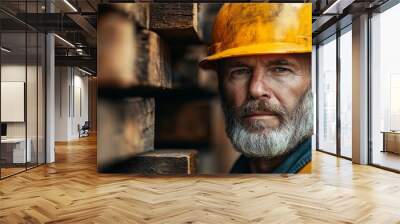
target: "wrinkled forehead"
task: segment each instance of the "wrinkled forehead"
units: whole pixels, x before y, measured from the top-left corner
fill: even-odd
[[[300,54],[270,54],[262,55],[246,56],[227,58],[220,61],[224,68],[229,67],[243,66],[252,67],[258,64],[267,66],[270,65],[280,65],[284,66],[284,65],[296,67],[299,69],[311,67],[311,54],[307,53]]]

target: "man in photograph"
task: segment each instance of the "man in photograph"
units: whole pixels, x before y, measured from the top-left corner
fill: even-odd
[[[296,4],[286,3],[233,3],[223,5],[214,21],[213,34],[213,42],[209,49],[209,56],[200,62],[200,67],[213,69],[218,73],[219,87],[225,119],[226,132],[236,150],[242,154],[232,167],[231,173],[311,173],[311,138],[313,131],[313,99],[311,89],[311,75],[312,23],[311,4],[307,3]]]

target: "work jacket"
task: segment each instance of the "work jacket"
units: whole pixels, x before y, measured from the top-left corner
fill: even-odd
[[[285,159],[273,170],[269,173],[311,173],[311,138],[309,138],[304,141],[295,147],[295,148],[291,153],[287,155]],[[241,155],[236,161],[231,170],[230,173],[252,173],[250,165],[251,160],[243,155]]]

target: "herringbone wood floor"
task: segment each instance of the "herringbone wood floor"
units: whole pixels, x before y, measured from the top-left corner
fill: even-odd
[[[285,176],[274,175],[230,176],[172,177],[158,178],[111,174],[100,174],[96,172],[96,144],[94,138],[86,138],[81,141],[57,145],[57,163],[43,166],[4,180],[0,181],[0,223],[173,223],[375,223],[400,223],[400,175],[368,166],[351,165],[351,162],[318,152],[313,157],[313,174]]]

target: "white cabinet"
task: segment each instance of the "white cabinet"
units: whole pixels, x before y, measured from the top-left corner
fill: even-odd
[[[5,139],[2,139],[1,142],[2,145],[7,145],[7,147],[12,147],[12,162],[15,163],[20,163],[31,162],[32,158],[31,147],[32,149],[32,142],[30,138],[27,138],[27,140],[25,143],[25,138],[9,138]],[[26,152],[25,149],[25,144],[27,143]]]

